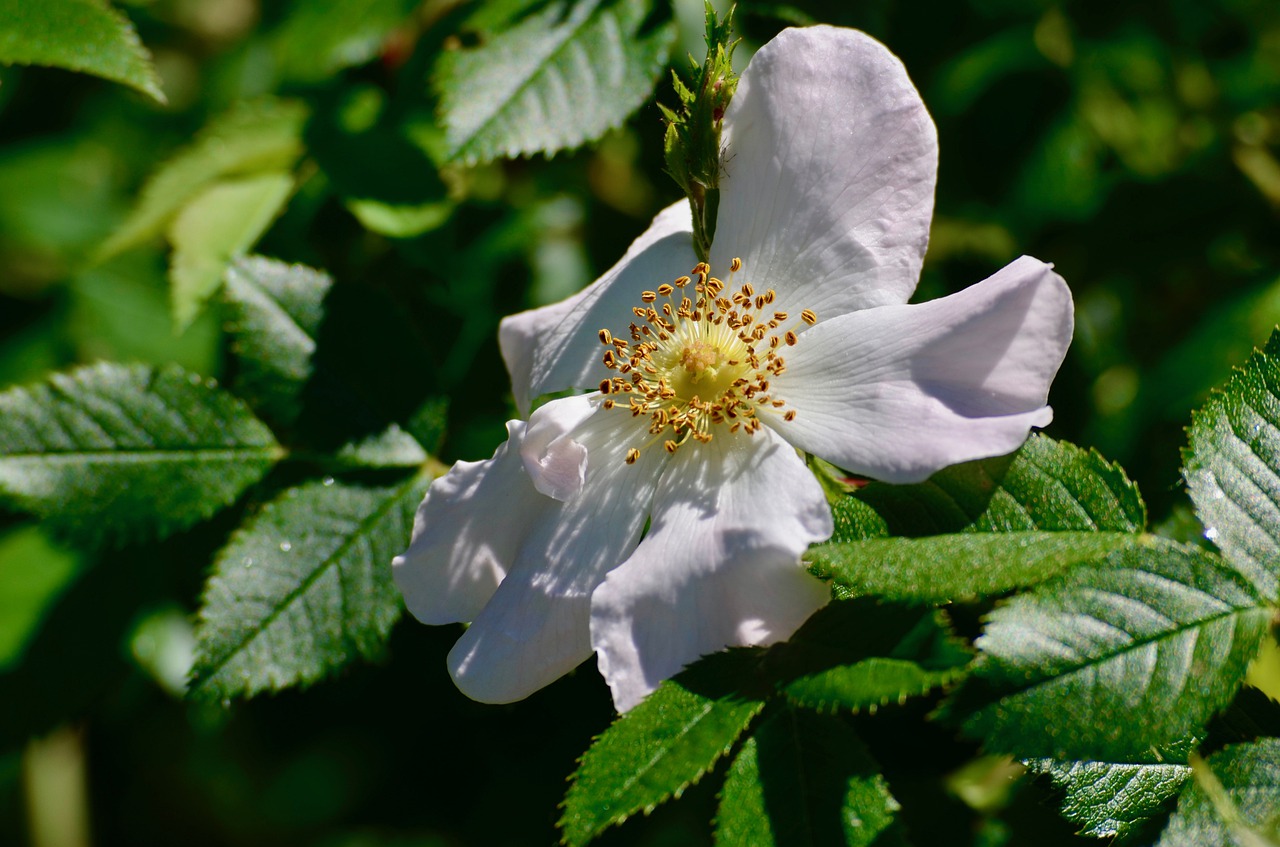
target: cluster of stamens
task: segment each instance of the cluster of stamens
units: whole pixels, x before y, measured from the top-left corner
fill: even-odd
[[[710,275],[709,265],[700,262],[688,275],[641,294],[642,305],[632,308],[637,321],[630,324],[630,341],[613,336],[607,328],[599,331],[605,366],[618,374],[599,383],[605,409],[628,409],[633,416],[648,415],[652,438],[644,447],[662,438],[665,450],[673,453],[690,439],[709,443],[715,426],[728,426],[728,432],[753,434],[762,428],[760,414],[775,414],[790,422],[798,413],[770,392],[770,380],[786,371],[782,348],[796,344],[797,335],[787,313],[770,309],[777,296],[772,288],[758,294],[748,282],[733,290],[733,278],[741,269],[741,260],[734,258],[728,284]],[[808,308],[800,313],[800,320],[812,326],[818,317]],[[630,448],[625,459],[630,464],[639,459],[640,448]]]

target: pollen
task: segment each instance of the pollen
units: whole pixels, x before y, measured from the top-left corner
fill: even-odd
[[[691,441],[707,444],[720,429],[753,435],[764,427],[761,418],[769,416],[784,422],[794,421],[798,412],[770,391],[770,380],[786,371],[782,350],[797,343],[800,321],[789,323],[789,313],[769,308],[777,297],[773,288],[760,292],[749,282],[734,283],[744,264],[735,257],[727,281],[712,276],[709,265],[700,262],[689,274],[640,293],[641,305],[631,310],[639,320],[629,326],[630,343],[601,328],[604,366],[617,374],[601,382],[602,407],[649,418],[649,442],[627,450],[626,464],[636,463],[641,450],[660,443],[669,454]],[[803,324],[816,324],[818,316],[808,308],[799,313]]]

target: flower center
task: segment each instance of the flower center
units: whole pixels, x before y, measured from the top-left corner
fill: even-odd
[[[665,450],[673,453],[690,439],[708,443],[718,425],[752,434],[762,428],[761,414],[775,414],[790,422],[798,413],[770,393],[770,378],[784,373],[786,365],[780,348],[796,344],[796,332],[786,327],[789,315],[769,308],[777,296],[772,288],[759,295],[748,282],[733,291],[733,279],[742,267],[741,259],[732,260],[729,286],[711,275],[707,263],[700,263],[690,274],[641,294],[643,305],[632,309],[639,321],[629,324],[631,342],[615,337],[606,328],[599,331],[600,342],[607,347],[602,363],[618,374],[600,383],[604,409],[626,409],[634,416],[647,415],[651,420],[648,446],[663,437]],[[816,315],[806,308],[799,317],[807,324],[816,323]],[[633,448],[627,452],[627,463],[636,462],[641,448]],[[692,297],[685,291],[692,284]]]

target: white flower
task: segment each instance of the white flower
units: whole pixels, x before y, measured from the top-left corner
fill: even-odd
[[[856,30],[817,27],[785,31],[755,54],[725,117],[723,182],[709,275],[695,266],[688,206],[682,202],[663,211],[614,268],[574,298],[504,320],[500,341],[522,411],[533,397],[573,387],[598,390],[545,404],[528,419],[508,424],[509,438],[488,462],[460,463],[433,484],[417,515],[411,548],[394,562],[395,578],[413,615],[427,624],[472,621],[447,660],[459,689],[479,701],[506,702],[525,697],[595,654],[619,710],[627,710],[684,665],[724,646],[766,644],[789,636],[830,594],[799,562],[804,550],[833,532],[829,506],[798,451],[811,453],[858,474],[892,482],[915,482],[952,463],[1008,453],[1052,418],[1046,395],[1072,335],[1072,303],[1066,284],[1044,263],[1024,257],[963,292],[928,303],[906,306],[917,280],[929,230],[937,157],[934,126],[900,62],[879,43]]]

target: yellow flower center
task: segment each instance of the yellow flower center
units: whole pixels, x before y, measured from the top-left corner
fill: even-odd
[[[771,288],[758,295],[748,282],[733,291],[733,278],[741,270],[741,260],[732,260],[729,285],[710,275],[709,265],[701,262],[690,274],[641,294],[643,305],[632,309],[640,322],[629,325],[631,342],[613,336],[608,329],[600,329],[604,365],[619,374],[600,382],[604,409],[622,409],[650,417],[650,445],[665,436],[664,448],[672,453],[690,439],[709,442],[717,425],[752,434],[761,429],[760,415],[775,414],[790,422],[798,413],[770,393],[770,379],[786,371],[780,348],[796,344],[797,337],[792,328],[785,328],[789,315],[770,309],[777,295]],[[799,317],[807,324],[816,323],[816,315],[806,308]],[[627,463],[637,461],[640,447],[627,452]],[[692,297],[685,291],[692,284]]]

